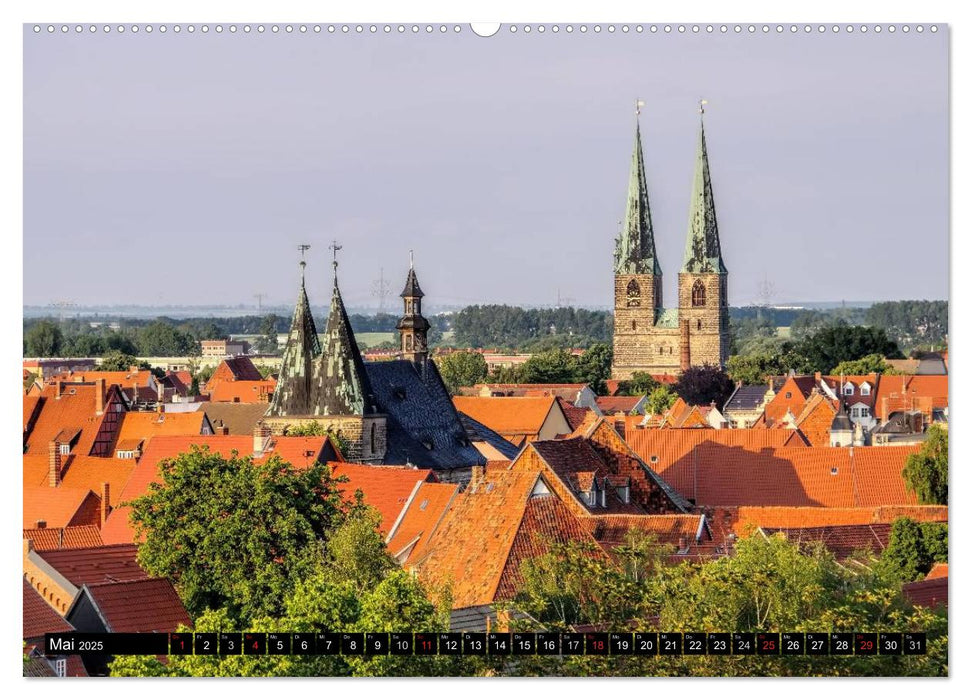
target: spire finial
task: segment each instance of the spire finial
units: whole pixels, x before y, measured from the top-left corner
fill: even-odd
[[[414,270],[414,254],[413,249],[409,249],[410,263],[410,269]]]
[[[645,101],[638,99],[635,102],[635,113],[636,117],[639,117],[641,113],[641,108],[645,106]]]
[[[704,115],[705,111],[705,106],[708,102],[706,99],[702,98],[700,99],[699,100],[699,114]]]
[[[301,275],[302,281],[304,278],[305,269],[306,265],[305,256],[306,251],[310,249],[311,246],[308,244],[299,244],[297,247],[301,255],[301,259],[299,264],[301,269]]]
[[[342,245],[338,244],[337,240],[333,240],[329,247],[333,252],[333,264],[335,279],[336,276],[338,265],[337,255],[338,251],[342,249]]]

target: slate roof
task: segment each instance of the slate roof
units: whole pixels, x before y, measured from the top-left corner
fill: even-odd
[[[401,298],[412,297],[418,297],[420,298],[425,296],[418,283],[417,277],[413,267],[410,267],[405,286],[400,296]]]
[[[767,537],[781,532],[790,542],[804,545],[820,542],[839,560],[847,559],[859,552],[867,550],[876,555],[881,554],[889,543],[891,523],[873,523],[869,524],[836,525],[817,527],[787,528],[761,528]]]
[[[299,294],[282,360],[278,383],[267,415],[274,416],[300,415],[307,413],[312,402],[312,391],[311,384],[314,360],[321,354],[321,347],[306,291],[302,273]],[[305,269],[301,261],[301,270]]]
[[[639,120],[635,132],[635,139],[631,161],[627,199],[624,222],[617,238],[614,258],[615,274],[645,274],[662,275],[656,252],[639,126]]]
[[[683,263],[681,271],[687,273],[710,273],[727,274],[727,269],[722,259],[715,207],[711,181],[703,118],[700,125],[693,186],[691,198],[688,233]]]
[[[245,403],[211,402],[209,403],[201,404],[199,410],[204,411],[210,422],[214,431],[218,431],[222,427],[228,428],[228,435],[252,435],[254,429],[268,411],[265,403]]]
[[[46,633],[67,632],[74,632],[74,627],[58,614],[30,584],[23,578],[23,640],[42,640]]]
[[[737,411],[749,411],[756,410],[762,403],[768,390],[767,385],[742,385],[737,387],[725,405],[724,412]]]
[[[83,525],[81,526],[33,528],[23,529],[23,539],[32,541],[34,551],[43,552],[53,550],[87,548],[103,545],[99,528],[93,525]]]
[[[485,443],[506,459],[514,459],[521,449],[496,432],[464,413],[458,412],[459,418],[469,438],[474,443]]]
[[[390,464],[410,464],[437,469],[465,468],[486,463],[485,459],[474,446],[463,425],[434,363],[429,359],[417,365],[407,360],[392,360],[364,364],[378,412],[386,415],[387,437],[387,450],[384,462]]]
[[[454,632],[476,632],[483,633],[501,628],[498,618],[498,614],[494,605],[480,605],[454,609],[451,611],[449,629]],[[529,626],[530,630],[541,630],[545,628],[533,618],[524,612],[512,608],[507,610],[508,618],[515,621],[527,621],[534,623]]]
[[[86,592],[99,611],[110,632],[175,632],[180,625],[191,627],[191,620],[171,582],[163,578],[149,578],[140,580],[85,585],[66,615],[69,619],[73,611]]]
[[[357,490],[361,490],[365,504],[374,508],[381,514],[381,521],[378,528],[381,535],[386,535],[393,525],[410,497],[421,483],[434,478],[432,470],[381,466],[372,466],[341,462],[330,463],[333,477],[345,477],[348,482],[340,484],[338,488],[346,501],[353,502]]]
[[[142,580],[150,576],[137,564],[137,546],[132,544],[117,544],[86,548],[53,550],[41,553],[41,558],[77,587],[88,584],[118,581]]]

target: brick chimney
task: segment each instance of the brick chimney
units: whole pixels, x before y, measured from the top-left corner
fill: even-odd
[[[216,429],[215,434],[220,435],[229,435],[229,431],[228,426],[224,425],[221,425]]]
[[[822,381],[822,377],[821,372],[817,371],[814,374],[814,380],[818,383]]]
[[[485,467],[481,465],[472,465],[471,478],[469,484],[469,489],[473,489],[479,485],[480,483],[484,481],[485,471]]]
[[[109,483],[105,482],[101,484],[101,502],[100,519],[101,527],[103,527],[107,518],[111,511],[110,500],[110,490]]]
[[[60,399],[62,394],[63,386],[63,382],[58,379],[55,383],[55,399]]]
[[[49,458],[48,481],[50,487],[57,487],[61,482],[62,458],[60,446],[60,442],[56,439],[49,442]]]
[[[101,415],[104,413],[105,391],[105,382],[104,378],[98,378],[95,382],[96,415]]]
[[[258,458],[263,456],[263,453],[267,446],[271,432],[270,427],[262,425],[258,425],[254,428],[253,437],[253,456]]]
[[[164,385],[161,380],[156,380],[159,411],[164,411],[163,406],[165,398]]]

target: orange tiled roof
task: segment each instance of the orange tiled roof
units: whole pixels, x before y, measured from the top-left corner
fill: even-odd
[[[432,470],[382,466],[373,466],[339,462],[330,464],[334,478],[345,477],[349,482],[340,485],[339,489],[346,500],[353,501],[357,489],[362,492],[364,503],[376,509],[381,514],[381,521],[378,529],[382,535],[386,535],[395,522],[409,498],[415,491],[420,483],[434,478]]]
[[[24,529],[36,527],[37,521],[45,521],[48,527],[58,528],[73,525],[95,525],[100,523],[100,497],[93,493],[88,489],[39,486],[31,486],[25,485],[23,489],[23,525]]]
[[[889,543],[891,524],[884,523],[861,524],[790,528],[763,528],[763,533],[769,537],[781,533],[788,541],[804,546],[820,543],[833,554],[836,559],[844,560],[864,551],[877,555],[883,552]]]
[[[122,459],[74,455],[63,458],[61,485],[52,490],[64,488],[90,490],[100,494],[102,483],[108,483],[110,491],[109,497],[112,503],[120,502],[118,498],[136,467],[136,461],[132,459]],[[25,486],[43,486],[48,489],[48,458],[36,455],[23,455],[23,473]]]
[[[52,384],[59,380],[68,383],[82,382],[93,383],[100,379],[104,380],[106,386],[117,385],[121,388],[129,389],[137,386],[140,391],[157,394],[156,383],[150,370],[118,371],[83,370],[75,372],[69,371],[52,376],[47,383]]]
[[[91,525],[81,526],[33,528],[23,529],[23,539],[31,540],[34,551],[43,552],[52,550],[85,548],[99,546],[103,544],[98,527]]]
[[[145,494],[151,483],[160,480],[158,466],[163,459],[176,457],[180,454],[191,451],[193,445],[208,446],[211,451],[227,459],[235,452],[242,456],[253,456],[253,436],[220,436],[158,436],[150,439],[129,479],[118,497],[111,495],[112,502],[121,503],[133,500]],[[273,437],[268,450],[264,452],[263,460],[275,454],[297,468],[310,466],[320,460],[329,439],[325,436],[309,437]],[[130,508],[120,505],[113,510],[102,529],[102,537],[106,544],[133,542],[134,530],[128,522]]]
[[[618,413],[629,414],[643,398],[643,396],[610,396],[606,397],[597,397],[596,401],[597,405],[604,414],[611,414]]]
[[[939,578],[948,576],[948,563],[935,563],[925,578],[927,580]]]
[[[806,402],[796,420],[796,425],[812,446],[819,447],[830,445],[830,430],[832,422],[838,411],[832,400],[820,393],[812,395]]]
[[[132,412],[124,413],[111,451],[112,455],[123,441],[136,442],[146,441],[150,438],[159,435],[200,435],[206,424],[206,414],[202,411],[169,413],[149,411]]]
[[[505,569],[513,543],[524,517],[527,501],[541,475],[536,471],[514,472],[500,469],[486,471],[481,479],[472,483],[457,497],[428,543],[423,558],[414,562],[420,578],[434,590],[450,584],[453,608],[490,604],[495,600],[499,583]]]
[[[459,488],[456,484],[426,482],[420,483],[417,489],[400,514],[387,543],[389,553],[396,556],[408,547],[412,548],[405,562],[412,558],[419,556],[425,545],[441,522],[446,512],[458,494]]]
[[[948,407],[948,375],[893,375],[882,377],[877,389],[877,393],[874,405],[874,413],[879,420],[885,421],[891,412],[903,410],[919,410],[925,413],[930,413],[932,409],[942,409]]]
[[[557,402],[564,415],[571,430],[576,430],[583,422],[586,418],[588,414],[592,413],[591,409],[578,407],[566,400],[561,398],[557,398]]]
[[[255,380],[222,381],[215,384],[207,383],[207,388],[212,402],[252,403],[268,403],[272,394],[275,390],[277,380],[270,378]]]
[[[64,387],[60,398],[56,398],[56,388],[52,386],[45,387],[40,397],[24,396],[26,414],[29,402],[40,400],[40,405],[32,429],[26,436],[26,453],[47,455],[49,443],[66,428],[77,428],[82,432],[74,449],[76,453],[86,455],[90,453],[104,417],[96,415],[96,385],[69,385]]]
[[[759,506],[719,507],[708,509],[709,523],[727,532],[733,532],[740,537],[756,528],[801,528],[879,523],[891,523],[900,516],[923,522],[946,522],[948,517],[948,506],[913,506],[830,507],[792,506]]]
[[[593,557],[603,557],[602,551],[588,531],[558,497],[551,495],[537,496],[528,499],[496,590],[495,599],[508,600],[513,598],[523,584],[522,564],[526,561],[545,554],[550,550],[550,543],[565,544],[573,542],[586,544],[591,548]]]
[[[23,640],[30,640],[42,639],[46,633],[69,632],[74,631],[74,627],[60,616],[24,578],[23,583]]]
[[[149,578],[140,580],[92,584],[85,587],[91,599],[97,607],[103,620],[107,623],[110,632],[174,632],[181,625],[191,626],[191,620],[171,583],[163,578]]]
[[[901,473],[907,456],[918,450],[917,446],[836,448],[779,448],[756,451],[710,443],[698,447],[690,464],[672,477],[678,477],[672,485],[700,505],[811,506],[840,507],[917,504],[914,494],[907,491]]]
[[[453,402],[457,410],[467,415],[508,439],[512,436],[536,438],[555,404],[555,397],[482,397],[454,396]]]
[[[584,523],[590,530],[596,540],[607,549],[611,550],[624,543],[628,532],[635,530],[655,535],[659,543],[677,545],[682,539],[693,544],[700,531],[703,539],[708,538],[702,527],[702,514],[686,514],[684,515],[599,515],[584,519]]]
[[[132,544],[104,545],[87,548],[53,550],[41,553],[41,558],[78,588],[82,585],[114,581],[124,581],[145,579],[150,577],[137,563],[137,546]]]

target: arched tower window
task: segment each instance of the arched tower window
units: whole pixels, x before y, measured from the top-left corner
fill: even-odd
[[[692,306],[704,306],[706,302],[706,293],[704,285],[701,280],[696,280],[692,288]]]
[[[405,351],[411,351],[413,348],[413,338],[411,334],[407,334],[405,337]]]
[[[641,290],[637,280],[632,279],[627,286],[626,292],[627,300],[627,307],[639,307],[640,305]]]

